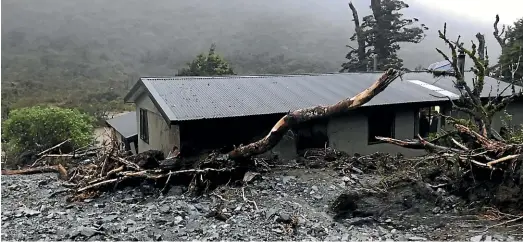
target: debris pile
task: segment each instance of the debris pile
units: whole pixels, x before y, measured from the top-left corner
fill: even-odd
[[[53,150],[66,143],[65,141],[52,148],[38,154],[37,158],[31,167],[17,170],[2,170],[2,174],[6,175],[25,174],[31,174],[47,172],[57,172],[60,178],[69,182],[73,192],[70,201],[82,200],[93,197],[110,188],[116,188],[117,186],[138,185],[144,182],[151,182],[157,186],[162,186],[162,192],[167,192],[171,184],[189,184],[189,188],[193,191],[198,192],[213,188],[229,181],[242,179],[247,167],[238,166],[218,153],[207,154],[206,159],[200,160],[196,157],[192,158],[183,158],[179,156],[166,158],[163,152],[156,150],[150,150],[136,155],[119,150],[120,145],[117,141],[113,140],[100,147],[81,150],[76,150],[69,154],[47,154]]]
[[[417,158],[417,160],[431,163],[439,168],[437,173],[444,173],[447,178],[441,181],[440,187],[444,187],[467,198],[472,202],[478,202],[496,206],[518,208],[523,207],[523,144],[513,144],[500,139],[488,138],[468,127],[461,124],[454,123],[455,130],[439,137],[432,141],[428,141],[420,137],[416,140],[401,140],[390,138],[378,137],[380,140],[407,148],[428,150],[429,154],[425,156]]]

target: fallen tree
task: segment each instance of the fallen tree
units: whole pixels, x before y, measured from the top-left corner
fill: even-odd
[[[320,106],[296,110],[286,115],[279,120],[266,137],[256,142],[236,148],[228,153],[228,158],[230,159],[237,160],[243,158],[248,158],[265,152],[273,148],[282,138],[289,129],[298,124],[320,118],[326,118],[347,113],[347,112],[359,107],[371,100],[376,95],[384,90],[391,83],[400,76],[400,72],[393,69],[389,69],[372,85],[362,92],[351,98],[344,99],[333,105],[329,106]]]
[[[263,163],[255,156],[263,153],[273,148],[282,138],[285,133],[295,125],[315,119],[331,117],[344,114],[363,105],[385,89],[395,80],[401,76],[401,72],[394,69],[389,69],[374,83],[370,87],[353,97],[342,100],[332,106],[319,106],[297,110],[289,113],[280,119],[265,137],[253,143],[238,147],[225,154],[214,152],[210,153],[203,160],[199,157],[183,157],[179,155],[165,159],[163,152],[153,150],[135,155],[129,155],[118,150],[119,145],[117,141],[113,141],[99,149],[95,157],[90,157],[92,161],[80,165],[69,167],[65,179],[74,184],[75,189],[70,201],[81,200],[96,195],[106,187],[145,182],[151,182],[163,187],[162,191],[167,191],[171,183],[188,183],[191,190],[196,191],[203,191],[231,181],[241,181],[248,170],[256,170],[256,164]],[[85,152],[83,156],[68,154],[59,157],[79,160],[85,160],[90,153]],[[3,171],[3,174],[26,174],[33,173],[28,170],[21,170],[17,171]],[[58,157],[45,155],[40,154],[41,159],[54,159]],[[65,169],[42,169],[41,171],[56,171],[65,172]],[[38,161],[48,164],[49,162]]]

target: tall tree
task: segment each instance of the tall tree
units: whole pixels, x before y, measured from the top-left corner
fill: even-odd
[[[520,65],[523,60],[523,18],[516,21],[513,26],[502,26],[501,31],[498,29],[499,17],[500,16],[496,15],[496,20],[494,24],[494,36],[500,45],[502,52],[499,58],[498,66],[497,70],[499,77],[506,81],[519,83],[521,84],[523,77],[523,66]]]
[[[196,59],[189,63],[187,63],[187,67],[182,69],[178,72],[178,76],[210,76],[231,75],[235,74],[231,66],[219,55],[215,52],[216,46],[215,44],[212,44],[207,54],[202,53],[197,56]]]
[[[400,48],[400,43],[419,43],[424,37],[424,30],[429,29],[423,24],[419,26],[410,26],[419,20],[416,18],[404,18],[401,10],[410,6],[401,0],[371,0],[371,6],[372,14],[363,17],[361,25],[359,19],[357,10],[351,2],[349,6],[353,14],[353,20],[355,24],[355,34],[349,39],[352,41],[356,40],[358,45],[356,49],[348,45],[351,49],[345,57],[349,60],[342,64],[342,71],[367,71],[371,65],[373,54],[377,60],[377,70],[383,70],[389,68],[403,68],[403,60],[397,56],[397,52]]]

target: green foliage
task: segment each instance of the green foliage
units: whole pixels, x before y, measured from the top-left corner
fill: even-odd
[[[514,25],[507,29],[505,37],[506,39],[505,45],[502,48],[502,53],[499,58],[500,67],[501,67],[499,71],[501,72],[504,80],[509,81],[521,82],[523,78],[523,17],[514,23]],[[511,70],[515,70],[514,76],[512,79],[512,76]],[[520,67],[516,70],[518,63],[519,63]]]
[[[25,108],[13,110],[8,118],[2,123],[2,139],[6,141],[14,151],[18,152],[29,151],[34,151],[38,152],[57,144],[67,139],[71,139],[73,146],[84,146],[90,143],[93,138],[93,118],[74,109],[69,109],[54,107],[34,106],[36,107]]]
[[[342,64],[342,71],[367,71],[373,64],[372,54],[377,54],[377,70],[384,70],[391,68],[401,69],[403,66],[403,60],[397,56],[397,52],[400,48],[399,43],[417,43],[421,42],[424,36],[424,31],[429,29],[423,24],[419,27],[409,27],[419,20],[416,18],[409,19],[403,17],[402,10],[410,6],[401,0],[371,0],[371,4],[372,14],[363,17],[360,30],[356,29],[356,31],[350,39],[352,41],[362,38],[365,44],[356,48],[352,48],[346,56],[347,62]],[[358,55],[358,49],[360,50],[363,55]],[[361,51],[362,47],[365,51]]]
[[[503,129],[504,127],[505,132],[500,132],[500,134],[508,143],[517,144],[522,144],[523,142],[523,124],[518,124],[520,125],[513,124],[512,120],[512,116],[513,115],[509,114],[505,109],[502,116],[501,117],[501,121]]]
[[[215,53],[216,44],[212,44],[207,54],[202,53],[197,56],[195,60],[187,64],[188,67],[181,69],[178,74],[180,76],[212,76],[231,75],[235,74],[231,66],[219,55]]]

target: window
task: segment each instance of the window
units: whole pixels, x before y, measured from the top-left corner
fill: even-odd
[[[377,136],[394,138],[395,136],[394,128],[395,124],[395,113],[390,111],[384,110],[376,110],[368,115],[368,143],[370,144],[381,143],[382,141],[377,140],[375,137]]]
[[[148,123],[147,110],[143,109],[142,109],[140,109],[140,119],[139,123],[140,139],[142,139],[144,142],[149,143]]]
[[[308,149],[315,148],[325,148],[329,143],[327,132],[327,128],[328,120],[326,119],[320,119],[318,120],[310,121],[298,125],[292,130],[295,134],[296,146],[298,152]]]
[[[442,126],[443,120],[442,121],[439,115],[441,110],[439,106],[430,106],[432,107],[427,107],[419,109],[415,113],[415,117],[414,124],[415,122],[414,134],[414,138],[418,138],[418,134],[423,138],[427,138],[431,134],[437,133]]]

